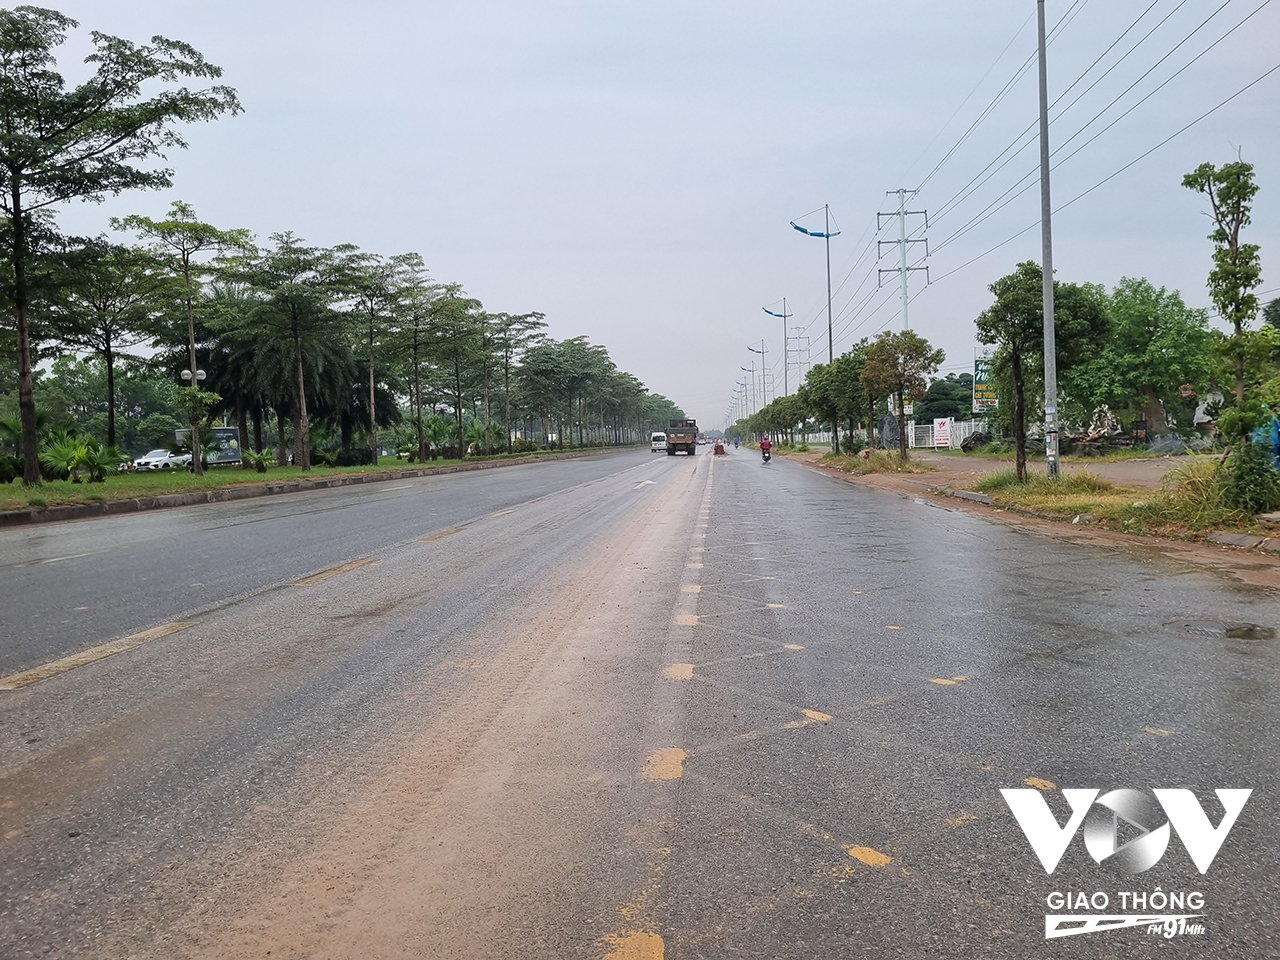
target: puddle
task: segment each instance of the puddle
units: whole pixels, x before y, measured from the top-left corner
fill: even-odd
[[[1193,636],[1201,636],[1248,640],[1269,640],[1275,638],[1276,632],[1274,628],[1251,623],[1206,619],[1173,621],[1165,625],[1182,631]]]

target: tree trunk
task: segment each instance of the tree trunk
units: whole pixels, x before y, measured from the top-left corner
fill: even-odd
[[[116,442],[116,406],[114,384],[114,355],[108,339],[103,353],[107,382],[108,418],[106,442],[108,446],[114,446]]]
[[[506,453],[512,453],[513,443],[511,424],[510,370],[510,353],[504,355],[504,391],[505,413],[504,423],[506,434]]]
[[[282,407],[277,405],[275,409],[277,424],[277,464],[282,466],[287,464],[285,421],[285,416]]]
[[[904,461],[908,459],[905,411],[904,390],[900,384],[896,393],[897,409],[897,416],[899,431],[899,449],[900,459]]]
[[[253,434],[253,443],[255,453],[261,454],[263,451],[263,411],[260,403],[255,403],[252,410]]]
[[[23,218],[20,177],[14,175],[10,183],[13,236],[12,262],[14,270],[14,302],[19,352],[19,404],[23,461],[23,486],[39,485],[41,481],[34,395],[28,312],[28,288],[26,276],[26,225]]]
[[[413,347],[413,355],[414,377],[418,456],[420,462],[425,460],[427,456],[422,411],[422,402],[419,353],[419,346],[415,335]]]
[[[465,440],[464,419],[462,401],[462,392],[460,360],[455,358],[454,362],[455,384],[455,411],[458,445],[458,453],[459,459],[464,458],[466,453]]]
[[[240,448],[242,455],[249,435],[248,428],[247,410],[242,395],[237,397],[237,425],[239,437]],[[242,459],[242,465],[252,468],[253,465],[248,463]]]
[[[483,400],[484,416],[484,451],[486,456],[491,453],[491,444],[490,431],[491,417],[489,383],[489,365],[487,359],[483,365],[483,388],[484,396]]]
[[[1015,449],[1015,465],[1019,482],[1025,482],[1027,478],[1026,461],[1025,407],[1023,373],[1020,352],[1015,348],[1010,351],[1014,391],[1014,405],[1013,418]]]
[[[295,463],[302,471],[310,471],[310,458],[309,428],[306,403],[303,356],[300,340],[295,338],[296,365],[297,371],[297,397],[298,403],[295,418]]]
[[[1142,388],[1143,406],[1143,414],[1147,424],[1147,431],[1149,436],[1165,432],[1168,428],[1163,406],[1153,387],[1146,386]]]
[[[370,435],[370,447],[373,458],[372,462],[376,466],[378,462],[378,450],[376,416],[375,395],[374,352],[374,327],[371,319],[369,337],[369,362],[368,366],[369,382],[369,413]]]
[[[840,450],[839,433],[838,415],[832,417],[832,454],[839,454]]]

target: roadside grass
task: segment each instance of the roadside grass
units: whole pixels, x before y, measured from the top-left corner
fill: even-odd
[[[108,476],[104,483],[93,484],[64,481],[47,481],[35,488],[24,488],[19,480],[0,487],[0,510],[11,510],[60,504],[84,503],[155,496],[267,482],[285,482],[305,477],[310,479],[362,473],[377,473],[454,465],[465,461],[440,459],[412,463],[392,456],[381,457],[377,465],[342,467],[315,466],[307,473],[292,465],[268,467],[266,474],[236,466],[210,467],[202,477],[184,470],[124,472]],[[584,448],[580,450],[544,451],[465,458],[467,462],[490,460],[516,460],[593,452],[599,448]]]
[[[927,463],[910,457],[905,461],[901,460],[896,452],[876,450],[866,457],[861,453],[853,455],[836,455],[828,453],[821,458],[820,463],[825,466],[837,467],[845,472],[865,474],[878,473],[925,473],[932,472],[937,468]]]
[[[1042,474],[1032,474],[1025,483],[1018,483],[1015,470],[1000,470],[980,478],[975,488],[991,496],[996,506],[1034,510],[1066,521],[1082,514],[1090,514],[1094,523],[1123,532],[1179,538],[1194,538],[1216,530],[1248,531],[1257,528],[1252,516],[1223,505],[1221,480],[1215,458],[1191,461],[1167,475],[1159,491],[1143,490],[1117,485],[1088,472],[1071,473],[1054,482]]]

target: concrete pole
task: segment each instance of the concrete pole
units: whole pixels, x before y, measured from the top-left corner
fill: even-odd
[[[828,306],[829,363],[834,361],[833,341],[831,271],[830,260],[830,238],[829,205],[824,203],[824,212],[826,255]]]
[[[1056,351],[1052,254],[1050,179],[1050,160],[1047,83],[1045,11],[1044,0],[1037,0],[1039,67],[1039,103],[1042,233],[1044,373],[1045,377],[1045,432],[1047,471],[1049,478],[1055,480],[1059,477]]]

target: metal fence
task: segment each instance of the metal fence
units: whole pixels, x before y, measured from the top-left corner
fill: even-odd
[[[935,429],[933,423],[918,423],[911,421],[908,425],[908,445],[914,448],[933,448],[937,446],[935,442]],[[985,421],[977,420],[955,421],[951,424],[949,447],[953,449],[959,449],[963,441],[974,433],[988,430]]]

